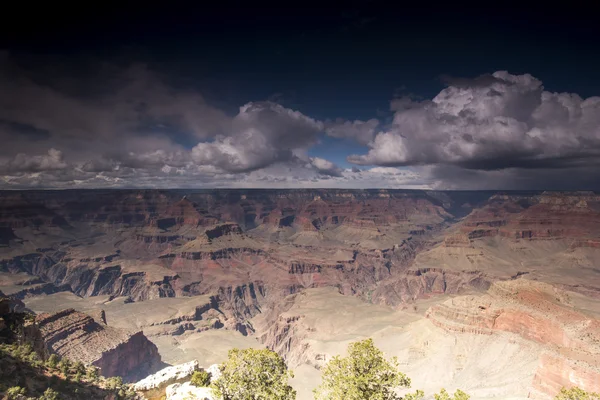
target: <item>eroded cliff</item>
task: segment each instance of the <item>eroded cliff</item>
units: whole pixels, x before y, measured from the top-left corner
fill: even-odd
[[[136,380],[149,374],[161,366],[161,359],[157,347],[146,338],[142,332],[132,332],[111,327],[95,320],[90,316],[71,309],[52,314],[41,314],[36,317],[36,324],[41,333],[42,340],[50,353],[55,353],[72,361],[80,361],[87,365],[93,365],[99,367],[101,372],[104,376],[121,376],[128,380]]]

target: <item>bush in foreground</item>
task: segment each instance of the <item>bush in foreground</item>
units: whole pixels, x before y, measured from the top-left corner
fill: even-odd
[[[410,387],[411,381],[407,376],[399,371],[397,359],[393,358],[389,361],[385,359],[382,351],[375,347],[372,339],[367,339],[362,341],[351,343],[348,348],[348,357],[337,356],[330,360],[323,370],[322,375],[322,384],[314,391],[316,400],[361,400],[365,399],[376,400],[392,400],[401,398],[395,393],[395,389],[402,387]],[[408,396],[415,399],[422,395],[422,391]]]
[[[283,359],[276,353],[267,349],[251,349],[234,349],[229,351],[227,361],[220,365],[221,377],[211,384],[216,396],[226,400],[295,400],[296,392],[288,383],[288,379],[294,375],[288,370]]]
[[[209,386],[210,382],[211,374],[208,372],[204,370],[199,370],[201,371],[195,371],[192,376],[191,379],[191,384],[198,387],[204,387]]]

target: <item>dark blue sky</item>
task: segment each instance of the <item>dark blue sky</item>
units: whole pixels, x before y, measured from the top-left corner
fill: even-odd
[[[257,2],[221,2],[217,4],[170,2],[158,6],[142,2],[125,2],[115,8],[108,5],[84,6],[40,6],[33,15],[25,9],[11,18],[15,24],[2,26],[0,45],[18,54],[45,54],[69,57],[82,63],[142,61],[163,72],[176,83],[185,87],[195,86],[214,101],[235,109],[246,102],[276,97],[279,101],[317,118],[373,118],[379,111],[387,111],[390,98],[400,93],[431,98],[443,88],[440,75],[470,77],[505,69],[514,74],[529,73],[543,81],[548,90],[575,92],[585,97],[600,93],[600,80],[597,76],[600,57],[600,28],[592,8],[574,3],[539,6],[491,2],[474,7],[424,2],[422,6],[388,5],[383,2],[344,2],[343,6],[325,2],[312,3],[304,2],[275,5]],[[75,62],[72,73],[78,73]]]

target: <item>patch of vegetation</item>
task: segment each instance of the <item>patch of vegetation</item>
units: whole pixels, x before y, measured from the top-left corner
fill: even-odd
[[[190,381],[192,385],[199,387],[205,387],[209,386],[211,377],[210,373],[204,370],[199,370],[201,371],[195,371],[192,376]]]
[[[292,400],[296,398],[296,392],[288,383],[288,379],[294,375],[288,370],[284,360],[276,353],[267,349],[251,349],[234,349],[229,351],[228,358],[220,367],[221,377],[211,384],[215,394],[225,400],[255,400],[259,399],[270,400]]]
[[[397,394],[397,389],[410,387],[411,381],[407,376],[398,370],[398,362],[396,358],[389,360],[385,358],[382,351],[375,346],[372,339],[350,343],[347,357],[335,356],[322,370],[322,383],[314,392],[316,400],[423,400],[424,392],[420,390],[406,394],[402,397]],[[222,375],[210,385],[216,397],[225,400],[292,400],[296,398],[296,393],[288,384],[288,379],[294,375],[288,370],[283,359],[273,351],[266,349],[249,349],[243,350],[235,349],[229,351],[228,360],[219,366]],[[469,400],[470,396],[461,390],[457,390],[452,397],[443,388],[439,394],[434,394],[435,400]],[[205,386],[210,379],[209,374],[204,371],[199,371],[193,374],[191,383],[197,386]],[[558,400],[600,400],[600,399],[563,398]]]
[[[344,357],[337,356],[330,360],[322,370],[322,383],[314,392],[316,400],[423,400],[424,392],[420,390],[406,394],[402,397],[397,394],[397,390],[403,388],[410,388],[411,380],[398,369],[399,364],[395,357],[389,360],[385,358],[383,352],[375,346],[372,338],[351,343],[348,348],[348,356]],[[455,392],[452,399],[444,388],[440,393],[434,395],[435,400],[469,400],[469,395],[459,390]]]
[[[82,363],[73,363],[65,358],[61,359],[55,355],[44,362],[32,349],[29,345],[13,344],[0,344],[0,347],[0,398],[3,394],[10,399],[25,396],[44,400],[63,399],[76,399],[85,398],[90,400],[103,399],[111,394],[118,400],[134,399],[135,395],[129,385],[125,385],[120,378],[105,378],[98,375],[97,368],[93,367],[85,368]]]
[[[337,356],[330,360],[323,370],[321,385],[314,391],[316,400],[360,400],[364,399],[383,400],[390,400],[399,398],[395,393],[396,389],[402,387],[410,387],[411,383],[410,379],[398,370],[398,362],[395,357],[389,361],[385,359],[382,351],[375,347],[372,338],[352,343],[348,346],[348,357]]]
[[[437,400],[469,400],[470,396],[464,392],[460,390],[456,390],[452,397],[450,397],[450,396],[446,390],[446,389],[442,388],[439,394],[434,394],[434,399]]]
[[[55,354],[50,355],[45,361],[42,354],[37,353],[29,343],[25,343],[22,335],[24,324],[33,324],[32,317],[22,314],[10,313],[2,317],[9,330],[3,330],[0,342],[0,397],[9,399],[72,400],[78,399],[97,400],[108,398],[112,398],[116,400],[129,400],[137,397],[129,385],[124,385],[121,378],[105,378],[99,375],[96,367],[91,366],[87,368],[80,362],[73,362],[65,358],[61,358]]]
[[[569,389],[563,387],[554,400],[600,400],[600,393],[588,392],[578,387],[574,387]]]
[[[7,396],[9,400],[17,399],[21,396],[25,396],[26,394],[26,389],[22,387],[18,386],[13,386],[6,391],[6,396]]]
[[[49,389],[46,389],[40,398],[40,400],[58,400],[61,398],[60,397],[59,393],[51,388],[47,388]]]

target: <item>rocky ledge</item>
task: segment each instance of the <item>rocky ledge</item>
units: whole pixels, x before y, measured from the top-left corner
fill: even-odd
[[[96,321],[90,316],[71,309],[52,314],[41,314],[36,317],[36,323],[41,333],[42,339],[50,353],[55,353],[72,361],[80,361],[87,365],[99,366],[102,376],[120,376],[129,381],[145,376],[154,371],[161,365],[161,358],[155,345],[146,338],[142,332],[133,332],[108,326],[101,321]]]
[[[195,371],[206,370],[210,375],[210,380],[212,381],[219,378],[220,372],[218,365],[214,364],[206,369],[200,366],[196,359],[186,363],[167,367],[145,378],[134,385],[134,390],[149,399],[157,398],[178,399],[206,399],[213,400],[212,391],[206,387],[196,387],[189,382],[192,376]]]

